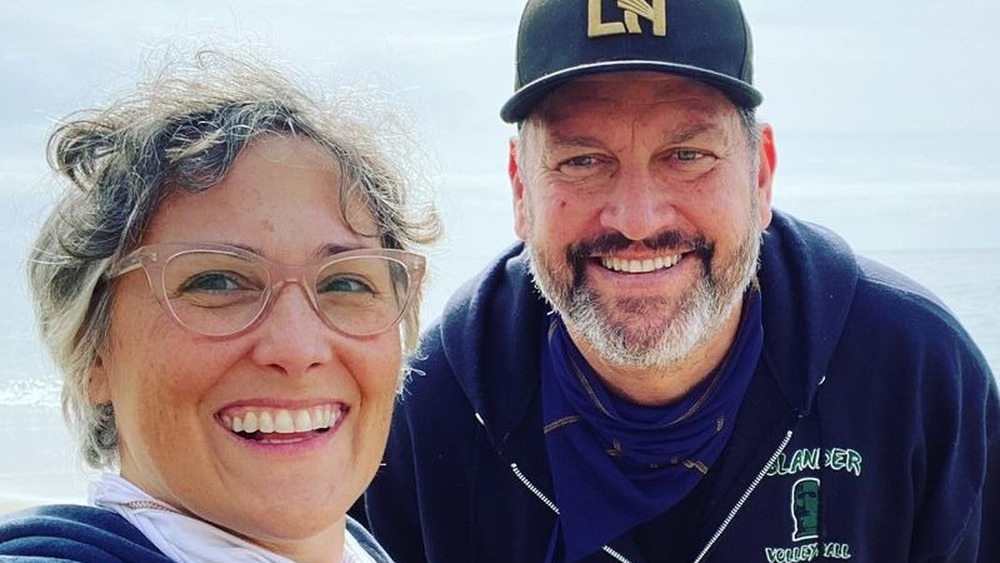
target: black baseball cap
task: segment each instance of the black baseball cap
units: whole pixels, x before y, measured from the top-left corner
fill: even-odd
[[[529,0],[522,15],[517,36],[515,93],[501,108],[501,118],[508,123],[520,122],[530,114],[535,105],[556,88],[574,79],[591,74],[622,71],[659,71],[693,78],[718,88],[738,106],[752,109],[762,102],[762,94],[752,86],[752,43],[750,31],[738,0]]]

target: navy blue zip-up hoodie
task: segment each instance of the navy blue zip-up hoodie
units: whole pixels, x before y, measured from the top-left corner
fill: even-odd
[[[115,512],[101,508],[79,505],[48,505],[8,515],[0,519],[0,562],[30,562],[127,563],[131,562],[170,563],[170,559],[161,552],[135,527]]]
[[[0,563],[173,563],[158,549],[135,527],[120,515],[108,509],[82,505],[45,505],[13,513],[0,517]],[[360,524],[348,517],[346,528],[372,558],[379,563],[392,563],[383,550]]]
[[[798,561],[911,562],[996,562],[1000,560],[1000,408],[995,381],[983,357],[952,315],[925,289],[882,266],[854,255],[845,242],[826,230],[777,212],[764,238],[760,272],[765,338],[763,354],[723,455],[691,495],[677,507],[606,546],[585,561],[782,563]],[[397,407],[385,462],[365,498],[369,524],[381,544],[401,563],[542,562],[554,528],[553,494],[543,438],[539,392],[540,331],[549,309],[531,283],[525,250],[518,244],[467,284],[451,300],[442,318],[423,335],[422,355]],[[600,518],[601,507],[593,507],[593,518]]]

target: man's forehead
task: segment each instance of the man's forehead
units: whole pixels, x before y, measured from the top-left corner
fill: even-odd
[[[679,111],[722,116],[735,113],[735,107],[722,92],[701,82],[680,76],[657,72],[617,72],[591,75],[574,80],[558,88],[539,104],[533,116],[547,122],[552,123],[574,118],[587,111],[611,111],[632,108],[640,110],[657,106],[676,106]]]

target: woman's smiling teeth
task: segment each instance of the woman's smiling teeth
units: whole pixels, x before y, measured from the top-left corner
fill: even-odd
[[[239,433],[288,434],[328,429],[335,425],[344,413],[341,406],[326,405],[300,409],[270,409],[264,408],[240,409],[239,413],[225,413],[220,416],[221,420],[232,432]]]
[[[648,273],[658,270],[670,268],[678,263],[682,257],[681,253],[676,255],[661,256],[641,260],[633,259],[628,259],[606,256],[602,256],[600,260],[603,267],[617,272],[630,273]]]

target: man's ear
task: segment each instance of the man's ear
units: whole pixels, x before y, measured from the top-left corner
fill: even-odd
[[[524,187],[518,163],[518,152],[521,147],[517,136],[510,138],[508,149],[508,175],[512,191],[512,199],[514,215],[514,226],[516,234],[522,240],[527,240],[527,222],[524,197]]]
[[[757,176],[757,187],[758,207],[760,215],[762,229],[766,229],[770,224],[772,217],[772,185],[777,164],[777,160],[773,129],[769,124],[764,123],[760,125],[761,138],[758,157],[759,164]]]

